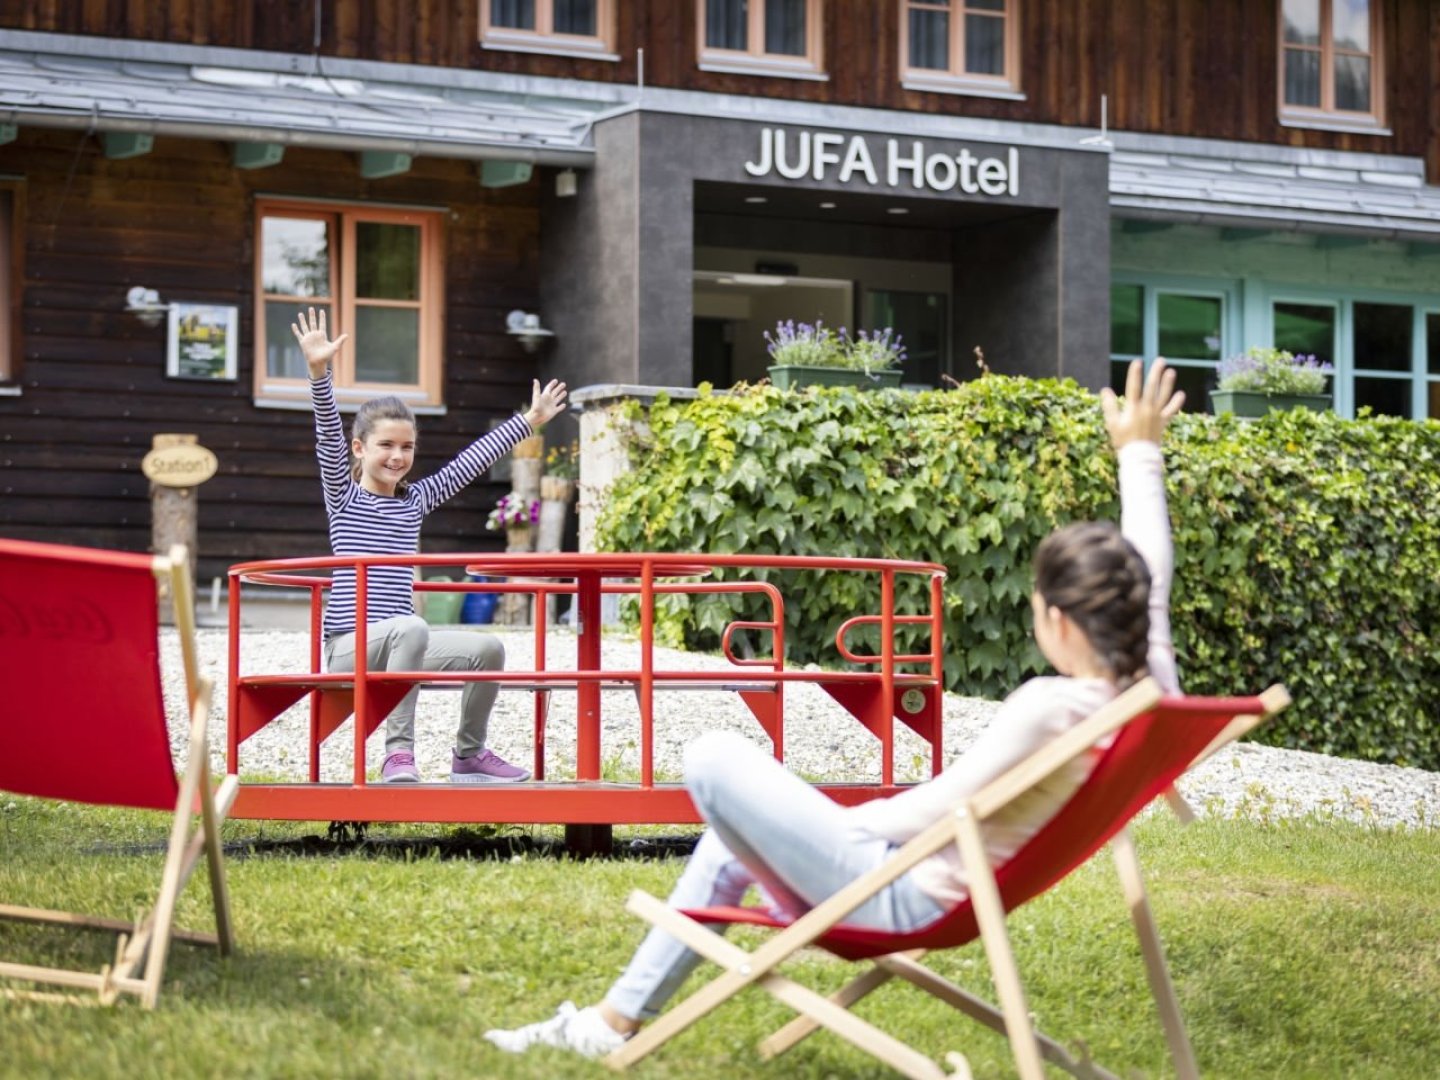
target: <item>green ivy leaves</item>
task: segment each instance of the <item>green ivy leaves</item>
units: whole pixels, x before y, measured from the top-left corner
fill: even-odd
[[[605,549],[881,556],[941,562],[949,569],[945,604],[946,676],[951,689],[998,698],[1044,666],[1030,636],[1030,559],[1040,540],[1060,523],[1118,514],[1114,469],[1095,396],[1071,383],[990,376],[953,390],[918,393],[824,389],[789,394],[766,386],[682,403],[660,399],[650,411],[648,436],[632,445],[633,470],[617,483],[599,525]],[[1440,425],[1296,411],[1248,423],[1226,417],[1181,416],[1167,438],[1168,482],[1178,564],[1172,608],[1183,679],[1191,693],[1241,693],[1283,680],[1297,701],[1262,737],[1277,744],[1440,769]],[[776,574],[786,601],[789,660],[843,666],[832,644],[840,621],[878,607],[877,583],[842,574]],[[656,627],[663,640],[714,649],[728,621],[768,617],[763,601],[748,597],[665,597]],[[902,582],[901,611],[922,612],[929,603],[920,582]],[[918,652],[926,644],[918,628],[904,628],[899,647]],[[855,634],[856,649],[876,648],[874,632]]]

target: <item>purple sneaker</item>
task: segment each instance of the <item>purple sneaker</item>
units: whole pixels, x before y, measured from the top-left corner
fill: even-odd
[[[516,783],[528,780],[531,775],[529,771],[509,763],[486,748],[478,754],[467,758],[452,756],[451,782],[472,784],[491,783]]]
[[[408,750],[398,750],[388,754],[384,760],[381,772],[381,783],[418,783],[420,779],[413,752]]]

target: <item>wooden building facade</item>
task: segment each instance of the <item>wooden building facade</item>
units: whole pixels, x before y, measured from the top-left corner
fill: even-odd
[[[773,6],[803,7],[817,28],[822,80],[765,76],[763,66],[747,72],[717,70],[701,60],[708,0],[594,0],[608,59],[589,59],[555,41],[544,51],[508,50],[482,41],[482,22],[493,0],[325,0],[315,5],[277,0],[180,0],[165,4],[126,0],[102,5],[66,0],[0,5],[0,24],[7,28],[372,60],[631,85],[640,80],[657,87],[1085,128],[1100,127],[1100,95],[1109,98],[1108,126],[1125,131],[1423,157],[1431,184],[1440,183],[1440,4],[1427,0],[1383,0],[1350,6],[1373,12],[1383,134],[1288,125],[1279,120],[1283,7],[1329,12],[1332,0],[1287,5],[1281,0],[1003,0],[978,4],[931,2],[930,7],[1007,12],[1014,40],[1013,97],[907,89],[901,43],[909,10],[927,7],[922,0],[771,0]],[[556,0],[528,0],[516,8],[550,9]]]
[[[395,383],[420,411],[420,475],[523,404],[534,375],[587,384],[685,385],[762,375],[758,329],[778,313],[872,327],[908,320],[915,385],[966,373],[977,343],[997,371],[1069,375],[1096,387],[1132,355],[1175,357],[1199,401],[1220,358],[1251,344],[1305,344],[1337,363],[1336,408],[1440,417],[1440,0],[750,0],[382,0],[42,3],[0,4],[0,288],[10,305],[0,333],[0,528],[6,535],[135,549],[149,545],[149,494],[139,466],[155,432],[191,431],[220,458],[220,472],[200,489],[200,574],[207,579],[238,560],[324,552],[326,540],[302,381],[283,333],[286,305],[321,302],[358,337],[346,375],[351,403]],[[129,295],[154,289],[157,304],[205,304],[238,312],[237,368],[214,378],[179,378],[166,354],[167,326]],[[428,551],[499,547],[483,518],[507,485],[499,475],[478,483],[426,523]],[[506,324],[512,313],[539,313],[557,337],[530,353]]]

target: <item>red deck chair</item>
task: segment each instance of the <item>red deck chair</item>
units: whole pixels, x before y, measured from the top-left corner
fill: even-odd
[[[1049,889],[1110,841],[1178,1076],[1189,1079],[1198,1075],[1126,826],[1152,800],[1163,793],[1186,821],[1190,812],[1171,786],[1186,770],[1290,703],[1285,689],[1277,685],[1256,698],[1163,698],[1156,682],[1147,678],[995,781],[897,851],[888,862],[787,925],[754,908],[717,908],[680,912],[642,891],[632,893],[626,908],[679,939],[725,971],[605,1059],[617,1070],[639,1060],[746,986],[758,984],[801,1015],[759,1045],[763,1057],[778,1055],[822,1025],[911,1078],[944,1077],[948,1074],[928,1058],[848,1011],[849,1006],[894,976],[901,977],[1009,1038],[1022,1080],[1043,1080],[1042,1057],[1077,1076],[1114,1078],[1084,1055],[1077,1059],[1056,1042],[1033,1031],[1005,928],[1006,913]],[[930,926],[904,935],[844,926],[842,919],[880,889],[948,844],[958,844],[970,887],[971,899]],[[993,870],[986,859],[979,823],[1076,756],[1114,736],[1089,777],[1063,809],[1005,864]],[[917,962],[926,951],[961,946],[978,937],[983,940],[1001,1004],[998,1008],[938,976]],[[874,962],[862,974],[827,999],[777,973],[775,967],[803,947],[814,945],[847,960]],[[743,923],[779,930],[751,954],[706,928],[719,923]],[[955,1053],[956,1076],[969,1076],[968,1064]]]
[[[123,993],[135,994],[150,1009],[157,1001],[170,938],[214,946],[227,955],[234,945],[218,829],[239,788],[233,775],[212,793],[205,736],[212,683],[197,674],[192,591],[184,547],[173,547],[168,558],[0,539],[0,664],[5,694],[0,709],[0,790],[31,796],[168,811],[175,816],[160,888],[153,912],[130,921],[0,904],[0,918],[109,930],[118,934],[115,962],[96,973],[0,962],[0,978],[94,992],[107,1005]],[[178,778],[171,755],[161,683],[156,580],[171,596],[182,647],[191,721],[186,769]],[[202,854],[207,857],[218,933],[202,934],[172,929],[176,900]],[[71,994],[5,988],[6,997],[94,1001]],[[202,825],[192,832],[192,816],[198,808]]]

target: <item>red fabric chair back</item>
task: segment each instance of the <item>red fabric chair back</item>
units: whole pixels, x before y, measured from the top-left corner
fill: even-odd
[[[0,539],[0,770],[0,789],[21,794],[102,804],[174,810],[179,786],[170,750],[160,678],[156,584],[151,556]]]
[[[1156,708],[1133,719],[1121,729],[1088,778],[1057,815],[994,874],[1006,910],[1010,911],[1045,891],[1085,862],[1180,776],[1235,716],[1266,713],[1260,698],[1224,698],[1179,697],[1162,700]],[[967,901],[928,927],[906,934],[892,934],[841,925],[816,943],[841,956],[853,961],[905,950],[955,948],[980,935],[972,904]],[[702,921],[731,921],[773,926],[781,925],[756,909],[718,908],[688,913]]]

